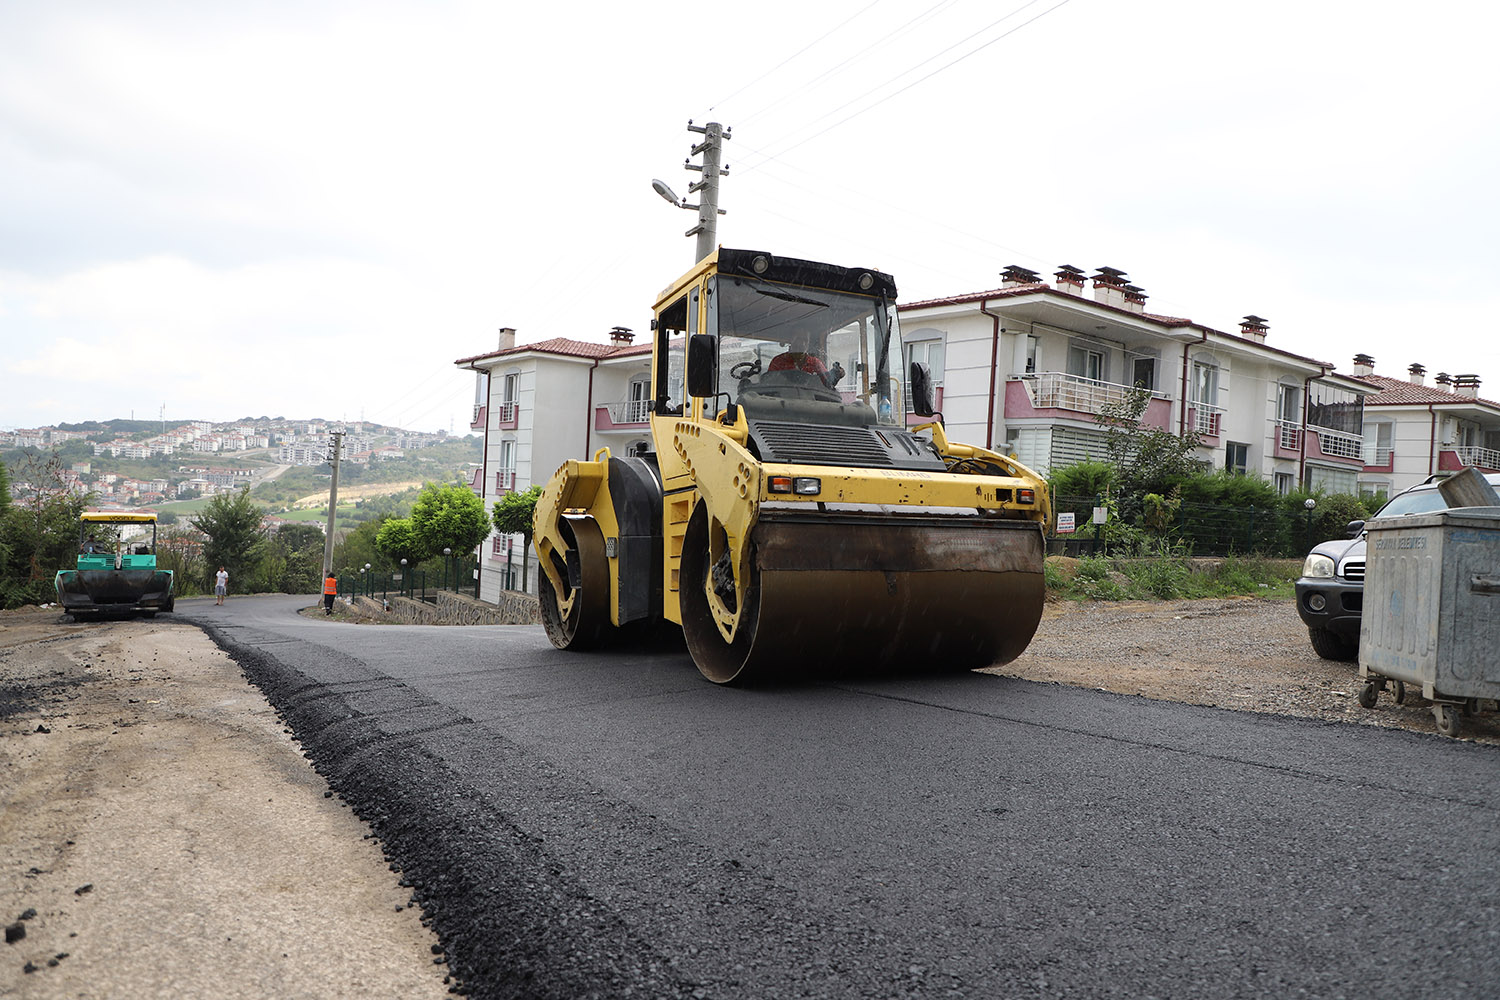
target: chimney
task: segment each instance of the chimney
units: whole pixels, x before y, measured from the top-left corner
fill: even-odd
[[[1125,285],[1123,289],[1126,308],[1133,312],[1143,314],[1145,310],[1145,303],[1148,296],[1142,288],[1134,285]]]
[[[1111,267],[1100,267],[1097,274],[1092,277],[1095,300],[1104,304],[1124,308],[1124,289],[1126,273]]]
[[[1353,374],[1357,377],[1369,376],[1374,374],[1374,361],[1373,357],[1365,353],[1356,354],[1353,360]]]
[[[622,326],[615,326],[610,331],[609,336],[612,343],[617,347],[622,347],[630,345],[633,340],[633,330]]]
[[[1009,265],[1001,272],[1002,282],[1002,288],[1009,288],[1038,283],[1041,279],[1037,272],[1017,265]]]
[[[1054,274],[1057,289],[1068,294],[1082,295],[1085,282],[1085,272],[1081,269],[1071,265],[1063,264]]]
[[[515,347],[516,330],[513,328],[503,327],[499,329],[499,345],[498,350],[508,350]]]
[[[1434,379],[1436,386],[1441,388],[1446,391],[1452,391],[1452,378],[1447,372],[1439,372]]]
[[[1268,322],[1264,318],[1250,314],[1243,317],[1240,327],[1241,336],[1259,343],[1264,343],[1267,335],[1268,327]]]
[[[1413,385],[1425,385],[1425,367],[1418,363],[1414,363],[1408,367],[1409,376],[1409,380]]]
[[[1454,391],[1458,394],[1472,398],[1478,398],[1479,393],[1480,379],[1476,374],[1463,374],[1454,376]]]

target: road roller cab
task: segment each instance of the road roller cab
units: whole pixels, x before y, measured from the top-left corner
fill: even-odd
[[[654,453],[567,461],[552,478],[537,505],[535,529],[543,620],[554,645],[571,650],[609,643],[631,628],[678,624],[700,672],[719,683],[788,674],[970,669],[1012,659],[1031,641],[1042,607],[1043,528],[1050,512],[1043,480],[1006,455],[948,440],[933,404],[925,366],[903,367],[893,279],[882,272],[720,248],[661,293],[655,306],[651,418]]]

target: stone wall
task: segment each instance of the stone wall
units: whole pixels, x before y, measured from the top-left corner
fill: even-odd
[[[517,592],[502,592],[500,604],[493,605],[463,594],[439,591],[436,605],[398,596],[389,597],[390,611],[384,610],[379,599],[360,596],[354,599],[354,606],[360,611],[377,619],[410,624],[459,625],[540,624],[539,605],[535,596]]]

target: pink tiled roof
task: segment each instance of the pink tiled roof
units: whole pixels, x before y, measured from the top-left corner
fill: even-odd
[[[1409,381],[1371,374],[1364,376],[1356,376],[1357,380],[1377,387],[1379,391],[1366,397],[1364,401],[1365,406],[1447,404],[1479,403],[1487,406],[1500,408],[1500,403],[1480,398],[1471,397],[1434,386],[1419,385]]]
[[[514,347],[458,359],[454,363],[458,365],[469,364],[477,361],[532,352],[595,359],[643,354],[649,354],[651,350],[650,342],[620,346],[609,344],[579,341],[566,338],[553,338],[543,341],[518,345]]]

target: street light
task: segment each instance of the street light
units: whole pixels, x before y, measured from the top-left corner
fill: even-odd
[[[444,559],[444,589],[446,590],[448,586],[449,571],[451,552],[451,547],[444,547],[443,551]],[[456,578],[455,580],[455,591],[456,589]]]
[[[366,579],[366,590],[367,596],[373,596],[373,582],[371,574],[372,565],[367,562],[363,568]]]
[[[1312,514],[1316,504],[1316,500],[1310,496],[1304,502],[1304,506],[1306,513],[1306,545],[1310,547],[1313,543],[1312,526]]]
[[[398,588],[398,594],[408,586],[406,579],[405,569],[408,563],[407,558],[401,558],[400,560],[401,572],[399,576],[403,587]]]

